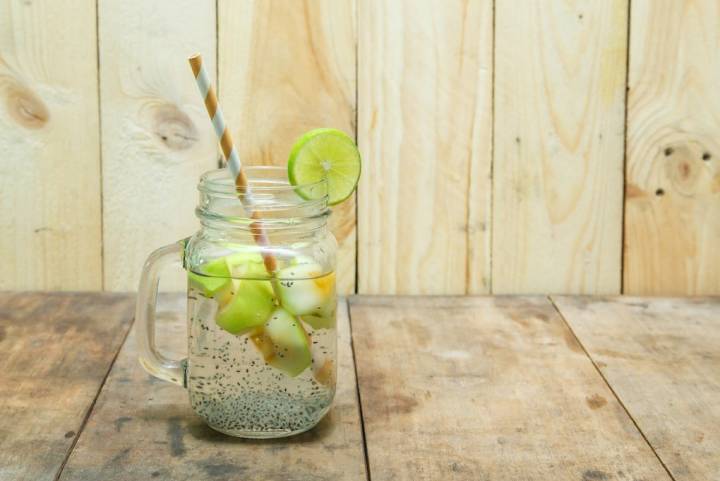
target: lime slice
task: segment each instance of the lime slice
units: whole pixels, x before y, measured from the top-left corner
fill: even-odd
[[[310,131],[299,138],[292,148],[288,162],[288,177],[291,184],[299,186],[315,183],[327,177],[327,192],[329,205],[335,205],[347,199],[356,188],[361,172],[361,159],[360,154],[353,140],[345,133],[335,129],[324,128]],[[297,189],[298,194],[309,200],[320,197],[326,193],[309,187]]]

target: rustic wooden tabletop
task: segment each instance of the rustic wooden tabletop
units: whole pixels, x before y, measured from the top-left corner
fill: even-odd
[[[263,441],[234,439],[214,432],[192,413],[184,389],[152,379],[139,367],[131,325],[134,302],[132,295],[75,293],[0,293],[0,480],[14,480],[396,480],[720,480],[720,299],[671,299],[543,297],[356,297],[342,303],[339,319],[340,357],[338,392],[333,410],[314,430],[293,438]],[[180,314],[168,314],[161,328],[161,343],[176,351],[182,347],[185,333]],[[180,297],[170,301],[169,309],[183,309]]]

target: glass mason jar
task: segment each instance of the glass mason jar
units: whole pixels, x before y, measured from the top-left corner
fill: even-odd
[[[310,429],[328,412],[335,392],[336,376],[336,292],[335,287],[336,241],[327,228],[327,186],[325,181],[299,186],[289,185],[286,169],[278,167],[252,167],[246,169],[249,190],[247,195],[238,193],[228,171],[224,169],[204,173],[199,183],[200,199],[196,212],[202,226],[196,234],[186,240],[159,249],[150,255],[144,267],[138,294],[136,320],[141,365],[153,376],[187,387],[192,408],[211,427],[229,435],[254,438],[269,438],[293,435]],[[164,265],[181,259],[188,276],[188,358],[183,360],[169,360],[159,353],[154,342],[155,307],[159,271]]]

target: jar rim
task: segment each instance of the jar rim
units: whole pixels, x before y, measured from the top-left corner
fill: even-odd
[[[294,185],[289,182],[287,170],[284,166],[263,166],[248,166],[243,168],[248,180],[251,193],[277,196],[284,193],[297,192],[302,190],[327,192],[327,179],[323,178],[317,181],[303,184]],[[228,168],[221,168],[202,173],[197,189],[201,192],[217,196],[238,198],[239,193]]]

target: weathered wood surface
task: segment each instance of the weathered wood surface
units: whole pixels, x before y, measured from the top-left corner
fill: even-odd
[[[620,298],[600,299],[559,297],[555,302],[565,318],[606,379],[666,466],[677,481],[715,481],[720,479],[720,298],[674,299]]]
[[[0,0],[0,256],[3,260],[3,274],[0,278],[0,289],[78,290],[102,290],[101,180],[99,154],[96,1],[82,0],[73,3],[73,9],[63,2]]]
[[[38,293],[0,293],[0,426],[0,477],[3,481],[28,480],[37,481],[54,480],[67,456],[129,328],[134,304],[133,296],[116,294]]]
[[[143,262],[153,250],[192,234],[201,226],[193,213],[197,202],[196,187],[200,174],[218,166],[217,140],[187,62],[188,55],[201,52],[211,79],[215,79],[216,28],[215,2],[211,0],[127,0],[119,2],[99,2],[100,70],[100,93],[102,120],[102,152],[104,251],[104,286],[106,290],[136,290]],[[169,273],[163,280],[178,291],[186,284],[185,276],[178,270],[174,277]]]
[[[291,480],[324,479],[381,480],[483,480],[498,479],[610,481],[668,480],[713,481],[720,479],[720,369],[720,299],[555,298],[555,306],[546,297],[428,298],[355,297],[351,301],[355,362],[354,367],[346,303],[340,303],[340,366],[337,404],[316,429],[295,438],[270,441],[239,440],[215,433],[191,412],[185,390],[147,376],[138,364],[134,338],[125,342],[106,381],[105,377],[129,327],[134,302],[130,295],[111,294],[5,293],[0,295],[0,467],[1,480],[77,480]],[[182,316],[184,296],[172,296],[159,330],[160,346],[179,357],[185,354],[186,330]],[[364,418],[361,424],[358,391]]]
[[[532,480],[670,480],[665,471],[547,298],[369,298],[352,298],[350,306],[357,369],[371,480],[461,480],[515,479]]]
[[[339,337],[339,382],[335,404],[329,415],[312,431],[289,439],[256,441],[232,438],[213,431],[191,411],[186,392],[180,387],[159,381],[145,373],[138,363],[135,342],[132,335],[121,351],[93,412],[60,478],[64,481],[103,480],[107,481],[153,479],[180,481],[187,480],[319,480],[366,480],[362,437],[346,309],[343,301],[338,316]],[[159,333],[172,349],[181,351],[186,342],[186,323],[175,316],[159,326]],[[179,298],[174,310],[181,310],[185,298]]]
[[[620,293],[621,281],[623,161],[628,0],[528,2],[524,0],[496,2],[493,194],[493,216],[492,293]]]
[[[360,0],[358,7],[358,143],[365,162],[358,197],[358,240],[359,294],[459,294],[489,291],[489,233],[492,60],[492,1],[415,1]]]
[[[277,0],[230,1],[218,2],[218,26],[219,96],[243,162],[249,165],[286,165],[292,145],[299,136],[311,129],[321,127],[335,127],[355,138],[356,78],[356,64],[355,0],[315,0],[308,2]],[[338,290],[341,294],[355,293],[356,236],[355,196],[333,208],[329,223],[339,245],[337,274]]]
[[[720,79],[720,3],[714,0],[679,1],[675,0],[632,0],[629,79],[625,224],[624,293],[638,295],[701,295],[720,294],[720,149],[720,97],[717,93]]]

